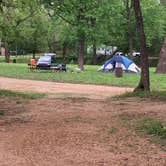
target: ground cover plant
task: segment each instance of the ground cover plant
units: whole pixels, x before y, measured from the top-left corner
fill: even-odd
[[[162,91],[149,91],[151,92],[141,91],[127,92],[121,95],[114,96],[114,98],[128,98],[133,97],[146,98],[157,99],[163,101],[161,100],[166,100],[166,91],[164,90]]]
[[[27,64],[18,64],[8,63],[10,64],[5,63],[1,63],[0,66],[1,64],[0,76],[12,77],[17,78],[22,78],[31,79],[52,81],[61,82],[81,83],[88,84],[98,84],[107,85],[124,86],[135,87],[138,83],[140,76],[139,74],[124,73],[122,78],[116,78],[114,73],[106,73],[96,72],[99,67],[99,65],[85,65],[85,71],[83,72],[78,72],[76,69],[77,65],[68,64],[67,67],[67,72],[59,72],[51,73],[51,71],[47,70],[40,70],[32,72],[28,70]],[[165,85],[166,75],[164,74],[156,74],[155,72],[155,68],[150,68],[150,75],[151,89],[156,91],[165,90],[166,90],[166,83]],[[75,72],[70,72],[73,71]]]
[[[138,130],[146,133],[150,135],[151,135],[161,138],[166,139],[166,124],[160,120],[158,119],[146,117],[145,117],[140,120],[139,121]]]
[[[21,119],[14,116],[18,116],[16,115],[23,113],[26,111],[25,106],[30,100],[36,100],[40,98],[46,97],[46,94],[42,93],[32,92],[21,92],[8,90],[0,89],[0,123],[0,127],[3,123],[8,124],[15,122],[26,122],[23,120],[19,120]],[[11,117],[9,116],[13,117],[6,120],[5,121],[5,117]],[[1,127],[0,129],[1,131]]]
[[[8,90],[0,89],[0,96],[16,97],[21,97],[27,99],[34,99],[46,96],[47,95],[43,93],[31,92],[24,92],[26,93],[22,92],[12,91]]]
[[[163,117],[153,116],[155,115],[150,115],[150,113],[144,114],[137,114],[127,113],[123,113],[119,116],[122,121],[122,125],[123,123],[125,127],[129,129],[137,132],[141,137],[145,137],[149,139],[152,142],[160,145],[162,149],[166,151],[166,122]]]

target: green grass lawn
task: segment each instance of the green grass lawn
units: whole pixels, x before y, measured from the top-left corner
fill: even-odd
[[[48,70],[39,70],[34,72],[28,71],[27,64],[21,64],[15,63],[17,64],[9,63],[10,64],[4,63],[0,63],[0,76],[12,77],[17,78],[27,79],[46,80],[60,82],[69,82],[76,83],[95,84],[110,85],[121,86],[126,86],[133,87],[137,86],[138,82],[139,82],[140,76],[139,74],[123,73],[123,77],[117,78],[114,73],[105,73],[97,72],[97,69],[101,66],[94,65],[96,66],[89,65],[85,65],[85,71],[79,73],[75,71],[76,65],[67,65],[68,72],[56,72],[52,73]],[[166,90],[166,74],[156,74],[155,72],[155,68],[150,68],[150,75],[151,89],[157,91],[162,90]],[[74,72],[74,73],[70,72],[73,68]]]

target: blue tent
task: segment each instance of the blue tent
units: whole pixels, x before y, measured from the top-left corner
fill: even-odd
[[[108,60],[106,61],[105,62],[98,70],[99,71],[103,72],[107,71],[111,71],[110,72],[115,70],[116,67],[120,67],[124,70],[123,71],[129,72],[138,73],[140,72],[140,68],[131,60],[129,59],[125,56],[120,55],[116,55],[114,56]]]

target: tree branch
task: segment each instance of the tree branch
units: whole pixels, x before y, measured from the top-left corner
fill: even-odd
[[[22,22],[26,21],[26,20],[34,15],[35,11],[32,11],[30,14],[23,18],[18,20],[16,20],[16,25],[12,27],[16,27],[19,26]]]

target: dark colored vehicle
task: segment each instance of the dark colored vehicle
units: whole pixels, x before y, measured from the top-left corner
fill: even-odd
[[[38,59],[38,60],[36,65],[37,69],[50,69],[51,65],[51,62],[52,56],[44,55],[42,56]]]
[[[67,72],[66,71],[66,64],[59,64],[56,66],[60,69],[59,70]]]
[[[37,69],[50,69],[50,67],[56,67],[58,71],[59,70],[62,71],[66,71],[66,65],[64,64],[59,64],[55,63],[56,59],[55,61],[55,55],[52,55],[50,52],[49,54],[45,54],[39,58],[36,65]]]

